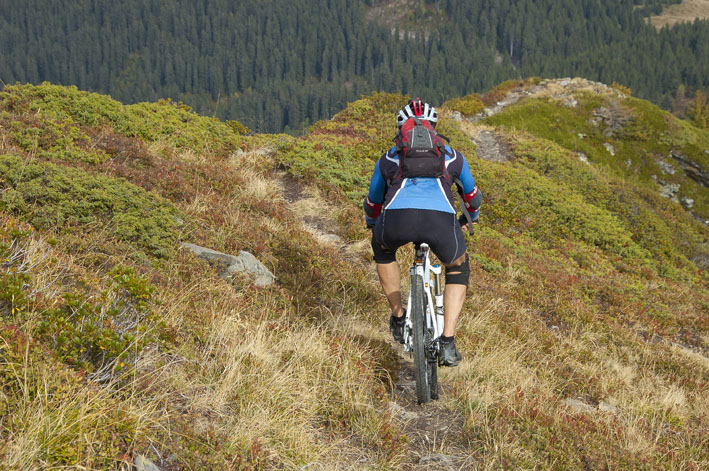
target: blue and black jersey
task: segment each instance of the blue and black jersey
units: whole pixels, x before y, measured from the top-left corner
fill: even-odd
[[[367,204],[379,207],[384,210],[399,209],[424,209],[456,214],[451,186],[455,180],[459,179],[463,186],[464,199],[473,219],[476,219],[481,200],[475,181],[470,171],[468,163],[463,154],[446,145],[444,149],[447,176],[441,177],[427,177],[405,178],[401,177],[399,157],[395,146],[382,156],[376,164],[370,183]]]

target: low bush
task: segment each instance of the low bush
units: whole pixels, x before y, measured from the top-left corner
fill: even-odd
[[[442,106],[451,110],[460,112],[463,116],[470,117],[482,111],[485,107],[478,94],[471,94],[464,97],[454,99],[446,101]]]
[[[129,242],[157,256],[166,257],[173,251],[180,234],[181,219],[180,213],[173,204],[124,180],[91,174],[83,170],[10,155],[2,155],[0,159],[0,185],[3,190],[0,200],[0,208],[22,217],[38,229],[65,232],[76,226],[88,231],[97,229],[105,231],[106,236]]]

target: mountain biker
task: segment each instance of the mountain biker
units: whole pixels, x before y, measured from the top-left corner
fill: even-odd
[[[477,223],[482,199],[465,157],[446,144],[444,148],[446,175],[439,177],[404,178],[400,169],[400,149],[394,146],[377,161],[370,183],[368,195],[363,204],[368,227],[373,228],[371,243],[381,285],[391,307],[390,328],[394,340],[403,343],[404,321],[400,283],[400,269],[396,259],[396,252],[399,247],[410,242],[427,243],[445,267],[444,318],[444,329],[440,341],[439,366],[457,366],[462,358],[456,346],[454,337],[456,324],[464,301],[469,279],[469,264],[462,228],[468,228],[467,220],[462,215],[460,221],[456,216],[451,184],[458,179],[464,202],[472,223]],[[438,119],[435,108],[415,97],[397,113],[397,126],[400,132],[405,122],[413,117],[427,121],[435,129]]]

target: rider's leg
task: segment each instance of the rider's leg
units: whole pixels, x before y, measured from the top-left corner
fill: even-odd
[[[443,335],[447,337],[453,337],[455,333],[457,321],[463,306],[467,289],[467,279],[469,275],[469,270],[467,262],[467,253],[463,255],[449,264],[446,264],[446,283],[444,293],[444,326]]]
[[[401,296],[401,277],[398,262],[395,261],[390,263],[377,263],[377,270],[382,288],[387,298],[394,317],[399,317],[403,316],[403,312]]]

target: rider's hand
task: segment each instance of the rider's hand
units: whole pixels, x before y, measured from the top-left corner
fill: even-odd
[[[376,218],[371,218],[367,216],[365,216],[366,225],[368,229],[372,229],[375,225],[376,221]]]
[[[472,220],[472,225],[469,223],[467,218],[465,214],[462,214],[459,218],[458,220],[462,230],[467,230],[472,236],[474,232],[473,227],[473,226],[478,224],[479,220],[479,216]]]

